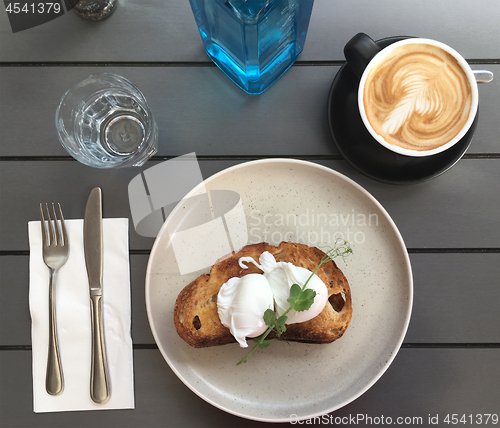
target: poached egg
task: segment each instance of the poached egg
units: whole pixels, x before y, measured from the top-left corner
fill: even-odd
[[[240,278],[236,277],[230,278],[221,288],[218,294],[217,300],[218,314],[223,325],[228,328],[242,348],[248,347],[246,337],[254,337],[258,336],[266,331],[267,327],[263,319],[264,312],[268,309],[273,309],[273,295],[268,281],[262,274],[249,274]]]
[[[246,263],[252,263],[262,270],[264,274],[249,274],[240,278],[236,277],[229,279],[220,289],[217,301],[219,316],[223,325],[230,329],[231,333],[242,347],[248,347],[245,337],[255,337],[265,332],[267,327],[263,319],[264,312],[268,309],[274,309],[279,317],[291,306],[287,300],[290,295],[290,289],[293,284],[297,284],[302,287],[311,275],[311,271],[288,262],[277,262],[272,254],[266,251],[259,258],[260,265],[251,257],[243,257],[239,259],[239,265],[243,268],[247,268]],[[287,324],[304,322],[317,316],[324,308],[328,299],[328,291],[326,285],[315,273],[307,284],[306,288],[314,290],[316,294],[313,304],[308,310],[298,312],[292,309],[287,315]]]

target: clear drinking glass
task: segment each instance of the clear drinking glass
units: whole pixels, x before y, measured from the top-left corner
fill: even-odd
[[[157,152],[158,128],[145,98],[139,89],[129,81],[121,76],[107,73],[90,76],[67,91],[62,98],[56,112],[56,127],[59,138],[65,149],[76,159],[82,163],[92,167],[101,168],[139,166]]]
[[[303,50],[314,0],[190,0],[195,19],[207,54],[221,70],[243,90],[251,94],[260,94],[275,82],[295,61]]]

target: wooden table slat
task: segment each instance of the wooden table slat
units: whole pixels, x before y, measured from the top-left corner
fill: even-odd
[[[73,13],[68,13],[46,24],[13,34],[6,13],[0,14],[0,61],[15,62],[108,62],[112,61],[141,62],[208,62],[188,1],[177,2],[147,0],[122,2],[110,18],[101,22],[89,22],[81,20]],[[299,61],[344,61],[343,47],[352,36],[361,31],[371,35],[374,39],[404,35],[432,38],[451,45],[467,59],[491,59],[500,57],[500,46],[494,40],[499,38],[498,18],[500,14],[500,6],[497,0],[442,0],[430,3],[425,0],[395,3],[391,0],[380,0],[374,3],[370,0],[334,3],[329,0],[316,0],[311,19],[305,47]]]
[[[367,189],[386,209],[396,223],[408,248],[500,248],[500,193],[496,187],[484,183],[500,183],[500,159],[463,159],[443,175],[427,182],[410,186],[397,186],[376,182],[362,175],[344,161],[316,160],[319,164],[327,166],[348,176]],[[8,207],[4,205],[0,218],[0,250],[28,250],[27,229],[28,220],[37,220],[37,207],[40,202],[58,201],[63,205],[66,218],[82,218],[86,199],[91,189],[97,185],[103,188],[104,217],[131,217],[128,198],[128,183],[142,170],[158,163],[149,161],[144,168],[129,168],[110,170],[99,170],[82,165],[75,161],[28,161],[20,163],[16,161],[2,161],[0,165],[0,181],[3,185],[2,198],[11,202]],[[204,178],[224,169],[245,161],[200,160],[199,164]],[[130,249],[151,249],[153,239],[139,236],[135,231],[130,220]],[[19,168],[23,169],[23,174],[18,174]]]
[[[258,97],[245,94],[214,66],[198,67],[0,67],[0,127],[2,131],[0,156],[69,156],[59,142],[55,127],[55,113],[60,99],[66,90],[89,75],[107,72],[119,74],[129,79],[140,88],[148,100],[159,127],[159,141],[158,156],[177,156],[194,151],[200,156],[311,156],[340,156],[330,133],[327,116],[327,103],[330,87],[339,67],[294,66],[268,91]],[[473,65],[475,69],[485,68],[491,70],[499,77],[488,84],[479,85],[480,106],[478,127],[468,154],[500,154],[497,131],[497,126],[500,121],[500,110],[496,107],[500,96],[500,65]]]

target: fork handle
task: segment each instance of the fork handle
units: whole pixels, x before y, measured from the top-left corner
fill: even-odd
[[[92,337],[91,377],[90,394],[93,401],[99,404],[102,404],[108,401],[110,397],[110,387],[108,370],[106,353],[104,339],[103,322],[102,299],[102,295],[90,295],[91,305]]]
[[[55,303],[55,270],[51,269],[50,273],[49,290],[49,340],[47,366],[46,377],[46,391],[51,395],[57,395],[61,394],[64,388],[64,382],[59,350],[57,334],[56,312]]]

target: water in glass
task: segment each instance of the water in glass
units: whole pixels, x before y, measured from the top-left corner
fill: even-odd
[[[157,127],[148,105],[142,93],[131,83],[122,77],[107,73],[101,75],[91,76],[78,84],[64,95],[56,114],[56,125],[62,144],[70,154],[82,163],[95,167],[104,168],[122,166],[140,166],[157,150]]]

